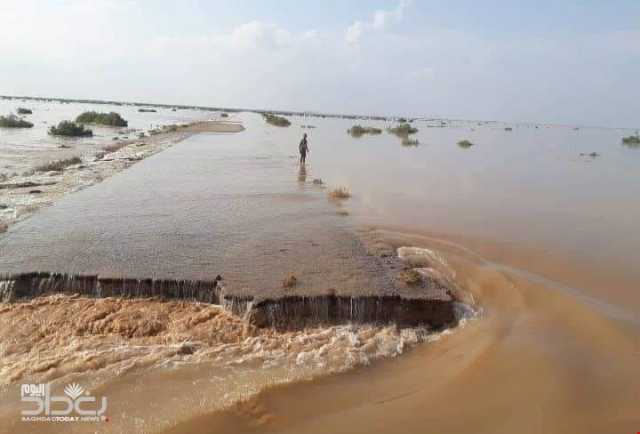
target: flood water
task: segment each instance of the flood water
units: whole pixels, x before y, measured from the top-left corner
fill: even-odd
[[[220,241],[233,262],[252,257],[251,234],[282,234],[284,241],[300,238],[299,228],[320,226],[358,230],[361,237],[394,246],[428,247],[444,256],[461,286],[471,292],[483,312],[480,317],[435,341],[420,343],[404,354],[336,374],[343,369],[322,369],[284,381],[285,364],[263,376],[250,369],[237,376],[237,384],[225,383],[231,394],[244,387],[249,401],[221,409],[202,404],[199,411],[170,412],[174,429],[160,423],[144,429],[165,428],[172,432],[270,432],[541,433],[626,433],[640,430],[640,377],[640,271],[638,265],[640,206],[640,150],[623,146],[620,139],[634,131],[623,130],[448,121],[444,127],[430,127],[430,122],[416,121],[418,146],[402,146],[400,139],[388,133],[354,138],[345,132],[355,121],[293,117],[291,128],[266,126],[258,115],[238,114],[247,130],[233,137],[198,135],[143,162],[97,187],[76,194],[13,228],[0,242],[38,237],[66,224],[47,223],[47,215],[61,217],[82,203],[118,201],[129,180],[142,218],[145,209],[156,211],[187,198],[181,223],[203,231],[203,224],[219,225],[221,235],[238,219],[244,234],[226,234],[228,241]],[[144,371],[100,386],[100,393],[131,397],[127,415],[135,418],[135,408],[153,397],[156,414],[173,406],[157,387],[165,382],[172,385],[172,396],[191,396],[193,384],[215,375],[205,363],[182,369]],[[313,178],[322,178],[328,187],[347,186],[353,195],[341,208],[349,212],[342,224],[321,199],[325,193],[310,185]],[[176,171],[185,173],[181,183],[145,195],[144,179],[160,182],[155,167],[167,170],[175,151]],[[186,274],[202,272],[200,261],[186,237],[182,245],[172,245],[172,256],[154,255],[156,270],[181,251],[189,253],[181,264]],[[155,225],[164,230],[174,221],[156,213],[149,216],[150,227],[138,226],[143,218],[121,232],[153,233]],[[309,134],[310,154],[303,176],[294,159],[302,132]],[[112,264],[136,254],[125,249],[109,256],[100,250],[99,236],[93,242],[95,257],[106,256]],[[300,227],[271,209],[272,205],[297,210],[288,218],[303,219]],[[242,270],[255,282],[265,268],[248,263]],[[1,259],[13,267],[26,264],[24,253],[12,262],[11,253],[4,249]],[[78,272],[95,265],[90,253],[73,264]],[[216,161],[198,159],[198,153],[215,156],[208,145],[220,150]],[[112,232],[127,225],[126,218],[106,224]],[[464,138],[476,144],[466,150],[456,144]],[[216,203],[211,192],[232,196]],[[386,127],[382,122],[356,121],[364,125]],[[177,204],[170,206],[172,215],[181,215]],[[26,231],[29,227],[44,227],[44,232]],[[267,240],[279,249],[277,235]],[[206,220],[204,207],[209,205],[212,216]],[[249,238],[243,244],[235,241],[243,235]],[[290,225],[296,236],[286,238]],[[328,234],[329,245],[340,245]]]
[[[113,143],[113,137],[134,139],[138,133],[165,125],[188,122],[210,118],[213,114],[203,111],[182,109],[174,111],[168,108],[156,108],[157,112],[138,112],[139,107],[130,105],[91,104],[69,103],[0,98],[0,117],[17,113],[18,108],[32,109],[33,114],[20,116],[33,124],[32,128],[13,129],[9,128],[0,128],[0,175],[22,174],[35,166],[52,160],[93,154],[103,146]],[[84,111],[117,112],[129,123],[127,128],[113,128],[97,126],[89,126],[95,135],[88,138],[74,138],[54,137],[47,134],[49,128],[64,120],[73,120]]]

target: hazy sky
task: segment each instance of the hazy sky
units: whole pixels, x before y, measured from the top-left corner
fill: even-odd
[[[206,1],[122,0],[62,1],[0,0],[0,94],[94,98],[222,106],[358,113],[422,115],[478,119],[523,120],[615,126],[640,126],[640,1],[543,1],[430,1],[260,0]]]

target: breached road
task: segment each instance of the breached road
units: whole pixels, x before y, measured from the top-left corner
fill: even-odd
[[[5,292],[26,273],[43,272],[48,280],[21,280],[22,289],[13,293],[25,296],[63,287],[90,295],[167,296],[189,294],[181,290],[140,290],[153,287],[152,282],[184,282],[214,282],[218,275],[223,276],[223,285],[198,286],[215,292],[215,299],[237,313],[262,306],[253,320],[263,325],[288,327],[305,321],[282,319],[291,316],[316,316],[324,321],[335,322],[348,320],[389,321],[396,317],[412,318],[409,323],[430,323],[438,327],[453,320],[453,299],[447,289],[429,280],[418,288],[407,289],[397,285],[394,274],[401,265],[397,258],[371,255],[357,235],[351,221],[338,213],[336,204],[328,200],[324,188],[312,182],[312,167],[300,168],[294,155],[281,151],[277,145],[278,136],[250,129],[238,134],[198,134],[163,152],[147,159],[95,186],[67,196],[52,206],[17,224],[0,238],[0,271],[5,277]],[[60,285],[60,281],[80,274],[96,284]],[[296,275],[295,287],[284,289],[282,282],[288,274]],[[354,303],[363,308],[354,312]]]

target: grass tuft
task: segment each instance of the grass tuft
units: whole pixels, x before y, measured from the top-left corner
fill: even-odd
[[[470,148],[475,145],[474,144],[468,140],[464,139],[466,140],[462,140],[457,143],[460,148],[466,149]]]
[[[414,269],[407,269],[399,273],[398,278],[399,281],[409,286],[414,286],[420,284],[422,281],[422,276]]]
[[[345,187],[336,187],[328,192],[329,197],[332,199],[336,199],[340,200],[343,199],[347,199],[351,197],[351,194],[349,190]]]
[[[31,109],[20,107],[17,109],[17,113],[21,115],[33,114],[31,113],[33,113]]]
[[[289,273],[285,278],[282,283],[283,288],[292,288],[296,286],[298,282],[298,280],[294,274],[293,273]]]
[[[346,131],[352,136],[358,138],[366,134],[371,134],[375,135],[383,133],[382,132],[382,130],[378,128],[372,127],[364,127],[360,125],[354,125],[354,126],[350,128],[350,129]]]

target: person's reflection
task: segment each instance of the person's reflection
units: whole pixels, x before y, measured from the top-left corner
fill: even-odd
[[[306,181],[307,176],[306,167],[305,165],[301,165],[299,166],[298,177],[298,182],[302,184],[304,184]]]

